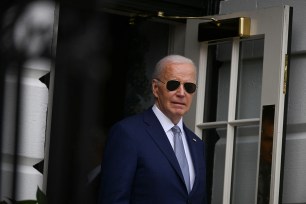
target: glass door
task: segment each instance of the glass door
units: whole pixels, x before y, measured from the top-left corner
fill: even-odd
[[[203,20],[187,20],[185,54],[198,63],[198,87],[196,99],[189,113],[185,119],[194,130],[199,137],[207,142],[207,183],[210,203],[238,204],[253,203],[279,203],[281,184],[281,168],[283,151],[282,149],[284,137],[284,116],[287,92],[288,54],[288,42],[291,7],[283,6],[247,12],[240,12],[234,14],[210,17],[218,22],[227,19],[246,17],[250,19],[250,35],[244,37],[238,36],[224,37],[220,39],[198,40],[204,38],[198,36],[200,24],[204,22]]]

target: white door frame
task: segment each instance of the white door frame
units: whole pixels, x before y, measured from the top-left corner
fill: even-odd
[[[279,203],[280,176],[281,172],[284,117],[286,89],[284,82],[286,78],[287,59],[288,41],[290,14],[290,7],[285,5],[280,7],[273,7],[259,10],[244,12],[240,12],[227,15],[212,16],[217,19],[225,19],[239,17],[251,17],[251,36],[264,35],[264,53],[261,100],[261,107],[272,104],[275,105],[275,116],[273,142],[272,165],[270,199],[270,203],[276,204]],[[206,81],[204,76],[206,76],[207,54],[208,42],[198,42],[197,34],[198,24],[204,20],[193,20],[187,20],[186,30],[185,51],[185,56],[192,58],[198,67],[198,88],[196,97],[190,111],[184,119],[188,123],[189,127],[193,127],[197,135],[201,137],[203,129],[213,127],[227,127],[227,136],[225,169],[223,197],[223,203],[230,203],[234,139],[234,127],[247,124],[258,124],[262,118],[255,118],[240,120],[235,120],[236,98],[237,88],[236,88],[239,60],[239,45],[240,41],[239,37],[233,39],[231,70],[230,91],[228,121],[222,122],[203,123],[205,92]]]

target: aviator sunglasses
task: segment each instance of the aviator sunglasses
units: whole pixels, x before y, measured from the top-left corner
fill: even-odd
[[[163,83],[164,84],[166,84],[166,88],[170,91],[174,91],[174,90],[178,89],[181,83],[180,81],[174,80],[170,80],[166,82],[166,83],[158,79],[155,79]],[[190,94],[195,92],[196,90],[196,84],[189,82],[185,82],[187,83],[183,83],[184,88],[186,92]]]

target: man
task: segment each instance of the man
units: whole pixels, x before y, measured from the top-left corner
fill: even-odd
[[[101,179],[101,187],[99,200],[99,204],[184,204],[188,203],[197,204],[206,204],[206,191],[204,143],[190,130],[183,124],[183,116],[189,110],[196,87],[196,68],[191,60],[182,56],[176,55],[170,55],[160,60],[156,65],[152,81],[152,89],[155,99],[155,104],[143,113],[129,117],[117,123],[111,128],[104,154],[102,166]],[[176,126],[174,130],[172,126]]]

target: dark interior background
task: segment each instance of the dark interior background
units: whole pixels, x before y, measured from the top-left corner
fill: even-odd
[[[82,200],[97,197],[93,195],[83,199],[84,190],[91,194],[91,187],[95,189],[95,182],[87,184],[87,176],[101,161],[103,147],[109,127],[116,121],[126,116],[142,110],[147,107],[141,105],[141,99],[150,102],[151,98],[149,79],[146,75],[146,63],[145,59],[151,47],[157,44],[151,44],[148,34],[148,29],[156,28],[150,32],[164,37],[159,41],[162,45],[153,57],[157,59],[167,53],[168,25],[150,22],[139,21],[130,26],[128,17],[116,15],[84,9],[72,8],[68,6],[60,6],[58,37],[56,53],[52,121],[47,193],[52,203],[61,199],[65,203],[78,203]],[[143,96],[140,100],[138,95]]]
[[[50,148],[48,164],[48,178],[47,193],[48,203],[62,203],[85,204],[96,203],[99,175],[92,174],[94,169],[99,166],[103,152],[103,146],[106,139],[108,130],[113,123],[129,115],[137,113],[149,107],[152,103],[152,98],[150,86],[150,74],[156,62],[168,53],[169,34],[171,23],[156,18],[157,12],[161,11],[170,16],[201,16],[217,14],[219,10],[219,0],[97,0],[60,0],[56,2],[58,6],[55,15],[55,20],[53,41],[52,54],[48,51],[48,57],[52,58],[55,76],[50,78],[54,87],[53,91],[52,114],[50,138]],[[1,64],[0,74],[0,117],[2,117],[3,99],[3,91],[6,67],[11,63],[22,64],[22,55],[11,48],[3,49],[2,45],[0,60]],[[2,14],[13,5],[17,5],[21,10],[29,2],[5,0],[1,2],[0,16],[3,21]],[[49,75],[41,79],[49,88]],[[88,175],[94,175],[92,180],[88,180]],[[175,23],[185,23],[184,19]],[[3,41],[3,31],[0,36]],[[18,138],[18,131],[14,137]],[[22,69],[16,72],[22,73]],[[0,134],[0,146],[2,140]],[[18,100],[15,105],[18,107]]]
[[[55,64],[54,93],[52,117],[51,136],[47,194],[50,203],[96,203],[97,193],[99,186],[99,175],[88,184],[87,177],[91,171],[100,164],[103,152],[103,146],[106,139],[108,130],[112,124],[126,116],[137,113],[149,107],[152,103],[150,84],[150,71],[158,60],[168,53],[168,40],[170,24],[154,20],[154,14],[162,9],[168,15],[198,16],[209,15],[217,12],[216,1],[140,1],[101,1],[83,4],[79,1],[71,1],[60,2],[57,42]],[[140,17],[144,13],[149,15],[145,17]],[[131,16],[135,16],[131,23]]]

